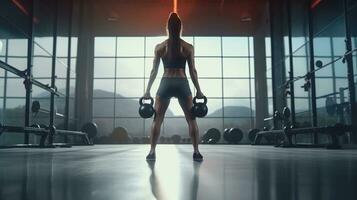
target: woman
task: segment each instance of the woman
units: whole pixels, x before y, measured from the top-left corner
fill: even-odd
[[[194,63],[194,49],[192,45],[184,41],[180,38],[182,25],[179,16],[175,13],[170,13],[167,25],[167,30],[169,38],[155,47],[155,55],[153,63],[153,67],[145,94],[144,95],[145,98],[150,98],[150,89],[157,75],[161,57],[164,67],[164,73],[160,83],[160,85],[156,95],[155,108],[156,113],[153,122],[151,130],[151,149],[146,158],[148,160],[156,160],[155,148],[160,134],[160,130],[164,117],[166,111],[169,105],[171,97],[177,97],[180,105],[183,110],[185,117],[189,127],[189,133],[192,140],[194,150],[193,157],[194,161],[202,161],[203,158],[198,149],[199,132],[195,117],[191,114],[190,110],[193,104],[192,99],[192,94],[190,90],[188,81],[185,72],[185,65],[187,61],[191,78],[197,91],[196,96],[197,98],[201,98],[204,96],[200,88]]]

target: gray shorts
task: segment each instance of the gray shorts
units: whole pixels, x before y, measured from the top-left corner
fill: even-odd
[[[161,80],[160,85],[156,94],[158,96],[162,98],[169,99],[172,97],[175,97],[180,99],[184,99],[188,97],[188,96],[192,96],[192,95],[187,78],[175,78],[177,77],[171,78],[167,77],[163,77]]]

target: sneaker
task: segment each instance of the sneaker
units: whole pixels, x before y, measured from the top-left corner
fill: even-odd
[[[193,160],[195,161],[199,161],[197,162],[203,161],[203,156],[199,153],[193,153]]]
[[[156,154],[154,153],[150,153],[146,156],[146,160],[149,161],[155,161],[156,159]]]

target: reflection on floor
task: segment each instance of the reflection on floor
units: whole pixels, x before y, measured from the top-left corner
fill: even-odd
[[[97,145],[90,147],[76,147],[64,149],[0,149],[0,200],[11,200],[23,199],[38,200],[61,200],[65,199],[78,200],[111,200],[148,199],[179,200],[202,199],[206,200],[235,199],[245,199],[249,200],[260,199],[268,200],[272,199],[337,200],[357,199],[357,150],[295,149],[285,149],[266,146],[256,146],[202,145],[201,150],[206,159],[202,163],[192,162],[191,145],[160,145],[157,150],[157,161],[153,163],[147,163],[144,159],[148,150],[148,145]]]

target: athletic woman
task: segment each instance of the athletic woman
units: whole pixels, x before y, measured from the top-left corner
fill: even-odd
[[[190,110],[193,104],[192,99],[192,94],[190,90],[188,81],[185,72],[185,66],[187,61],[191,78],[197,91],[196,96],[197,98],[201,98],[204,96],[200,88],[194,62],[194,49],[192,45],[181,39],[182,22],[176,13],[170,13],[167,24],[168,39],[159,44],[155,48],[155,55],[153,63],[153,67],[144,97],[151,98],[150,91],[153,83],[157,75],[161,58],[164,66],[164,73],[158,90],[156,94],[155,103],[155,109],[156,113],[151,128],[151,136],[150,140],[151,144],[151,148],[149,153],[146,158],[148,160],[155,160],[156,158],[155,150],[160,133],[160,129],[164,118],[165,113],[169,105],[171,97],[176,97],[184,113],[189,129],[189,134],[192,140],[193,148],[194,151],[193,156],[194,161],[202,161],[203,158],[198,149],[199,133],[198,127],[195,118],[191,113]]]

